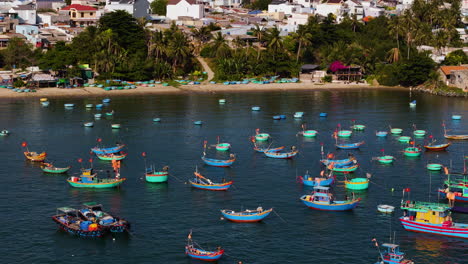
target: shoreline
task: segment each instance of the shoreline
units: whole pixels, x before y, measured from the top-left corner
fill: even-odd
[[[135,89],[123,90],[117,90],[105,91],[104,89],[95,87],[65,88],[40,88],[34,93],[18,93],[8,89],[0,89],[0,98],[22,99],[27,98],[79,98],[109,96],[113,97],[122,96],[136,96],[170,94],[207,93],[236,93],[240,92],[245,93],[249,92],[284,91],[339,91],[368,89],[381,90],[410,90],[403,87],[379,86],[373,86],[366,84],[351,84],[335,83],[317,84],[309,83],[253,84],[237,84],[233,85],[215,84],[191,85],[182,85],[177,87],[158,85],[151,87],[139,86]]]

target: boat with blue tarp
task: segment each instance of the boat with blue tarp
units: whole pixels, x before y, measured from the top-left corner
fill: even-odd
[[[53,221],[58,224],[59,228],[73,235],[84,237],[102,237],[107,233],[108,229],[105,228],[97,223],[93,223],[92,221],[85,220],[80,217],[79,211],[73,208],[69,207],[62,207],[57,209],[56,215],[52,216]]]
[[[84,208],[79,210],[80,215],[85,219],[99,224],[102,227],[112,232],[117,232],[115,233],[129,231],[130,227],[130,223],[126,220],[112,215],[102,210],[102,205],[95,202],[88,202],[83,204]]]

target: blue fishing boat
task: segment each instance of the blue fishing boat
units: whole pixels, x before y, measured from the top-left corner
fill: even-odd
[[[213,182],[209,179],[203,176],[199,173],[196,171],[195,173],[194,171],[195,177],[195,178],[189,181],[192,187],[199,189],[214,191],[225,191],[230,188],[234,181],[230,181],[221,183],[217,183]]]
[[[210,262],[219,260],[221,258],[224,253],[224,249],[221,249],[221,247],[218,247],[216,251],[209,251],[205,250],[195,247],[194,243],[192,241],[192,233],[190,233],[188,237],[188,241],[186,246],[185,249],[185,254],[191,258],[194,259],[205,261],[210,261]]]
[[[240,223],[249,223],[262,221],[265,218],[272,212],[273,208],[264,211],[262,207],[258,207],[257,209],[253,210],[236,211],[230,210],[221,210],[221,212],[224,218],[230,221]]]
[[[256,145],[255,144],[254,149],[255,151],[263,153],[266,152],[278,152],[284,149],[285,147],[283,146],[275,148],[264,147],[260,147]]]
[[[319,161],[325,165],[329,165],[332,163],[336,165],[350,165],[357,162],[355,158],[352,154],[348,154],[349,158],[345,159],[339,159],[341,160],[335,159],[333,159],[334,155],[333,154],[329,154],[327,158],[329,159],[323,159]]]
[[[312,209],[318,210],[335,211],[342,211],[351,210],[355,208],[358,204],[362,198],[354,198],[350,200],[340,201],[335,201],[333,195],[329,191],[329,187],[319,186],[315,186],[312,195],[304,195],[300,198],[306,206]]]
[[[100,109],[103,108],[104,105],[102,104],[96,104],[95,108],[96,106],[96,109]]]
[[[125,144],[118,144],[114,147],[104,148],[95,147],[90,150],[96,154],[104,155],[107,154],[111,154],[119,152],[125,147]]]
[[[353,162],[352,164],[346,165],[342,164],[338,164],[330,163],[327,167],[328,169],[333,171],[336,172],[341,172],[346,173],[353,172],[358,169],[359,165],[358,164]]]
[[[322,171],[321,175],[320,176],[322,177],[312,177],[308,172],[303,176],[299,176],[299,180],[306,186],[312,186],[310,187],[321,186],[329,186],[333,184],[335,180],[336,176],[331,173],[329,174],[328,178],[323,177],[324,172]]]
[[[286,119],[286,115],[280,115],[281,120],[282,119]]]
[[[280,120],[281,118],[281,116],[277,115],[276,115],[272,117],[274,120]]]
[[[386,137],[388,134],[388,132],[386,131],[377,131],[376,134],[377,137]]]
[[[339,149],[359,149],[359,147],[363,145],[366,142],[362,141],[360,142],[354,143],[340,144],[336,144],[336,147]]]
[[[207,158],[204,156],[201,157],[202,160],[208,165],[218,167],[228,167],[232,165],[235,162],[236,158],[234,154],[230,154],[230,159],[226,160],[221,160],[217,159]]]
[[[379,251],[380,255],[380,260],[374,264],[386,264],[384,263],[393,264],[414,264],[414,262],[405,258],[405,253],[401,252],[399,249],[399,245],[387,243],[383,243],[381,246],[385,248],[383,253],[381,252],[377,242],[374,238],[372,241],[374,241]]]
[[[295,146],[291,147],[291,151],[289,152],[277,152],[265,151],[264,153],[267,157],[281,159],[288,159],[292,158],[298,154],[298,151]]]
[[[323,112],[319,114],[319,117],[327,117],[328,114],[324,112]]]

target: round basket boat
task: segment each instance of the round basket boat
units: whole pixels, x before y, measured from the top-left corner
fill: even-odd
[[[404,129],[398,128],[392,128],[391,131],[392,134],[401,134],[403,130]]]
[[[153,122],[160,122],[161,120],[161,118],[153,118]]]
[[[85,127],[93,127],[94,125],[94,123],[92,122],[87,122],[82,125]]]
[[[255,111],[260,111],[261,108],[258,106],[254,106],[250,108],[252,109],[250,110]]]
[[[411,137],[407,136],[402,136],[398,138],[398,141],[401,142],[408,143],[411,139]]]
[[[102,117],[102,114],[98,113],[93,116],[97,119],[98,119]]]
[[[377,137],[386,137],[388,133],[389,132],[383,131],[377,131],[376,134]]]
[[[452,119],[455,120],[460,120],[461,119],[461,115],[452,115]]]
[[[92,104],[86,104],[85,107],[88,108],[92,108],[95,106]]]
[[[406,147],[404,151],[404,155],[410,157],[416,157],[420,156],[421,152],[421,150],[419,148],[415,147]]]
[[[112,129],[120,129],[121,127],[121,125],[119,124],[111,124]]]
[[[220,99],[218,100],[219,104],[225,104],[226,103],[226,99]]]
[[[216,145],[216,150],[221,151],[226,151],[230,149],[231,145],[228,143],[220,143]]]
[[[327,117],[328,114],[324,112],[323,112],[319,114],[319,117]]]
[[[365,129],[365,125],[363,125],[357,124],[359,125],[354,125],[353,128],[353,130],[361,131]]]
[[[394,161],[394,157],[389,155],[384,155],[386,156],[381,156],[377,158],[379,162],[385,164],[389,164],[393,162]]]
[[[415,130],[413,133],[414,135],[418,137],[422,137],[426,135],[426,131],[424,130]]]
[[[193,122],[195,126],[196,125],[202,125],[203,122],[199,120],[200,121],[195,121]]]
[[[303,135],[304,137],[308,137],[309,138],[314,137],[316,136],[318,132],[315,130],[305,130],[304,132],[303,130]]]
[[[266,133],[260,133],[262,134],[257,134],[255,137],[256,141],[265,141],[269,139],[270,135]]]
[[[382,205],[378,205],[377,208],[378,211],[384,213],[393,213],[395,209],[395,207],[390,205],[386,205],[380,204]]]
[[[366,178],[353,178],[355,179],[347,180],[345,182],[346,188],[352,190],[363,190],[367,189],[369,184],[369,180]]]
[[[352,135],[352,131],[346,130],[342,130],[340,131],[339,131],[337,135],[339,136],[337,137],[350,137]]]
[[[427,164],[426,168],[429,170],[434,171],[440,171],[443,167],[443,165],[441,164],[433,163],[429,163],[431,164]]]
[[[44,102],[49,100],[46,98],[40,98],[40,102]]]

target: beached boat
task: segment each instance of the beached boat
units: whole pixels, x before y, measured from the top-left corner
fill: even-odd
[[[221,151],[228,151],[230,149],[231,145],[228,143],[220,143],[216,144],[216,150]]]
[[[4,130],[0,131],[0,136],[7,136],[11,133],[7,130]]]
[[[130,227],[130,223],[126,220],[112,215],[102,210],[102,205],[95,202],[89,202],[83,204],[84,208],[79,210],[80,215],[85,219],[89,221],[96,222],[103,228],[116,233],[122,232],[129,231]]]
[[[428,170],[435,171],[439,171],[443,169],[441,168],[445,167],[441,164],[434,163],[430,163],[426,165],[426,167]]]
[[[210,158],[205,158],[207,157],[203,156],[200,158],[208,165],[218,167],[228,167],[230,166],[235,162],[236,158],[234,154],[230,154],[230,158],[227,160],[222,160]]]
[[[189,181],[192,187],[199,189],[215,191],[224,191],[230,188],[234,181],[230,181],[221,183],[217,183],[213,182],[209,179],[203,176],[199,173],[198,172],[194,172],[195,178]]]
[[[449,141],[448,143],[442,144],[436,144],[430,143],[426,145],[424,145],[424,148],[428,151],[442,151],[447,149],[451,144]]]
[[[403,154],[408,157],[417,157],[421,155],[421,148],[413,146],[412,146],[404,149]]]
[[[394,206],[381,204],[377,206],[377,210],[380,212],[385,213],[393,213],[395,208]]]
[[[92,122],[87,122],[82,125],[85,127],[93,127],[94,125],[94,123]]]
[[[121,160],[125,159],[128,154],[126,153],[108,153],[104,154],[96,154],[97,157],[101,160],[108,161],[117,160]]]
[[[54,167],[52,164],[48,163],[44,163],[41,165],[41,169],[45,172],[48,173],[59,174],[66,173],[71,167],[72,166],[62,167],[64,168]]]
[[[219,246],[216,251],[210,251],[204,250],[200,248],[197,248],[192,241],[191,234],[191,232],[188,237],[188,241],[186,246],[185,249],[185,254],[190,257],[190,258],[199,260],[213,262],[211,261],[216,261],[220,259],[224,253],[224,249],[221,249]]]
[[[340,144],[336,144],[336,147],[339,149],[359,149],[359,147],[363,145],[366,142],[362,141],[361,142],[353,143]]]
[[[377,137],[386,137],[388,134],[388,132],[386,131],[377,131],[376,134]]]
[[[150,166],[152,167],[146,168],[145,177],[146,182],[155,183],[167,182],[169,174],[168,169],[169,171],[169,167],[167,166],[163,167],[162,170],[157,171],[154,166]]]
[[[68,207],[57,208],[57,214],[52,217],[53,221],[58,224],[59,228],[73,235],[84,237],[101,237],[107,233],[107,229],[106,229],[98,224],[90,221],[84,220],[79,216],[79,211],[75,209]]]
[[[114,188],[119,186],[127,179],[119,177],[121,176],[117,172],[115,178],[98,178],[96,173],[93,173],[93,169],[82,169],[82,174],[78,177],[71,177],[66,180],[72,187],[85,188]]]
[[[409,231],[427,233],[438,235],[461,238],[468,239],[468,224],[454,223],[451,216],[450,207],[445,204],[412,201],[408,200],[404,201],[402,199],[401,209],[404,210],[404,215],[400,217],[400,221],[405,229]]]
[[[312,177],[308,172],[303,176],[299,176],[299,180],[306,186],[312,186],[310,187],[319,186],[329,186],[333,184],[336,178],[336,176],[332,173],[329,174],[327,178],[323,177],[324,172],[321,173],[320,177]]]
[[[365,178],[355,178],[350,180],[346,179],[345,181],[345,185],[347,189],[354,190],[364,190],[368,189],[369,183],[369,179]]]
[[[262,207],[258,207],[257,209],[253,210],[233,211],[235,210],[221,210],[221,212],[224,218],[230,221],[235,222],[246,223],[259,222],[263,220],[265,218],[272,212],[273,208],[264,211]]]
[[[291,149],[291,151],[287,152],[277,152],[265,151],[264,153],[267,157],[279,159],[288,159],[292,158],[297,155],[299,151],[295,148],[297,147],[292,146]]]
[[[118,144],[114,147],[105,148],[95,147],[90,150],[96,154],[104,155],[105,154],[112,154],[120,152],[125,146],[125,144]]]
[[[333,211],[342,211],[351,210],[357,206],[361,199],[362,198],[354,198],[350,200],[340,201],[335,201],[333,195],[329,192],[329,187],[319,186],[315,186],[312,195],[304,195],[300,198],[303,203],[308,207],[312,209],[320,210]]]
[[[47,153],[45,152],[39,153],[35,152],[25,151],[24,154],[27,160],[28,159],[29,161],[38,162],[43,162],[47,156]]]
[[[383,253],[381,252],[377,242],[374,238],[373,241],[376,241],[375,242],[380,254],[380,260],[374,264],[387,264],[385,263],[392,264],[414,264],[414,262],[405,258],[405,253],[401,252],[399,249],[399,245],[387,243],[383,243],[381,246],[385,248]]]

